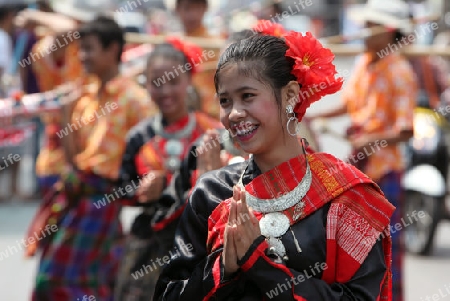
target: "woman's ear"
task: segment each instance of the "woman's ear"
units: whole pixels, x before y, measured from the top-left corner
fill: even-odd
[[[282,102],[284,107],[288,105],[289,104],[295,107],[295,106],[299,100],[300,86],[298,82],[296,81],[290,81],[288,84],[283,87],[281,92],[282,98]]]

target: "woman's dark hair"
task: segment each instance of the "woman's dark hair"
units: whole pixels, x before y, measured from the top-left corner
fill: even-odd
[[[98,16],[97,18],[81,26],[79,33],[81,38],[91,35],[96,36],[100,42],[103,48],[107,48],[114,43],[117,43],[119,47],[117,58],[118,62],[120,62],[123,49],[125,42],[124,32],[123,30],[114,19],[106,16]]]
[[[230,34],[227,40],[227,43],[235,43],[239,41],[250,37],[254,35],[255,33],[255,32],[249,29],[245,29],[240,31],[230,33]]]
[[[279,107],[281,107],[281,88],[285,86],[291,81],[297,81],[296,77],[291,72],[294,65],[294,60],[285,56],[288,47],[283,39],[277,37],[259,34],[255,34],[250,37],[239,41],[230,45],[220,57],[214,79],[216,91],[218,90],[220,78],[220,73],[229,63],[237,63],[240,73],[246,76],[251,76],[266,84],[270,85],[274,92]]]
[[[149,56],[147,62],[147,69],[151,63],[157,58],[161,58],[168,59],[175,61],[184,66],[188,63],[188,59],[186,57],[184,53],[174,47],[172,44],[168,43],[162,43],[164,44],[159,44],[155,46],[155,47]],[[186,70],[189,76],[190,74],[191,76],[191,68],[190,70]]]

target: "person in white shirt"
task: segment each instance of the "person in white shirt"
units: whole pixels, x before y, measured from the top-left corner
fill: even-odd
[[[12,5],[0,4],[0,78],[2,82],[0,89],[0,97],[4,97],[6,92],[5,90],[6,88],[4,84],[5,75],[9,70],[11,66],[10,66],[13,60],[12,47],[12,40],[10,34],[12,30],[13,26],[13,22],[15,13]]]
[[[0,0],[0,100],[10,95],[10,93],[15,87],[16,82],[14,80],[12,66],[14,60],[13,53],[13,43],[11,35],[14,28],[14,19],[19,7],[19,1],[15,0],[7,0],[5,4],[5,0]],[[7,161],[1,160],[0,163],[0,170],[7,168],[10,173],[10,190],[11,194],[8,196],[1,195],[1,197],[5,197],[6,200],[11,199],[11,196],[19,196],[19,179],[20,161],[18,161],[13,164],[3,164]],[[23,149],[22,145],[2,145],[0,140],[0,158],[5,158],[13,156],[22,156]],[[4,129],[4,123],[0,127]]]

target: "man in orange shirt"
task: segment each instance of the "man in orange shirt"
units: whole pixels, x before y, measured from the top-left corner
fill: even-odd
[[[51,213],[42,217],[47,228],[56,226],[56,230],[46,242],[39,241],[39,246],[43,251],[38,268],[33,300],[50,300],[61,301],[81,299],[85,296],[94,296],[101,300],[112,300],[114,281],[120,254],[120,247],[116,243],[121,234],[121,228],[119,216],[123,192],[116,189],[120,165],[125,146],[125,136],[129,129],[155,112],[145,90],[132,80],[119,74],[120,59],[125,42],[123,31],[114,20],[106,17],[100,17],[79,27],[79,57],[87,74],[94,74],[98,80],[94,81],[74,92],[74,101],[63,106],[60,132],[65,158],[63,174],[51,197],[45,201]],[[81,97],[77,97],[77,91],[81,91]]]
[[[378,184],[383,191],[386,197],[397,209],[391,219],[391,225],[395,225],[400,222],[403,215],[401,176],[404,170],[404,164],[399,143],[408,141],[413,136],[413,114],[417,91],[417,84],[413,69],[406,59],[394,51],[389,51],[386,56],[379,55],[398,43],[398,39],[412,31],[412,26],[409,20],[408,7],[405,3],[395,0],[370,0],[366,7],[357,16],[365,21],[366,27],[371,27],[383,25],[389,28],[396,28],[394,32],[387,30],[383,33],[371,36],[365,40],[366,51],[359,60],[348,83],[343,92],[343,101],[340,107],[331,112],[315,116],[324,118],[335,117],[348,113],[351,119],[353,131],[349,135],[349,139],[354,149],[358,151],[357,157],[353,156],[350,163],[358,164],[362,170]],[[404,249],[403,244],[403,232],[391,229],[392,243],[393,301],[403,301],[403,278],[402,274]]]

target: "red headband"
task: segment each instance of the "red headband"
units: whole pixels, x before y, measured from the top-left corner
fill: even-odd
[[[199,71],[199,66],[201,62],[201,57],[203,52],[202,48],[194,44],[184,41],[177,37],[169,37],[165,40],[170,44],[176,49],[182,52],[185,56],[190,67],[191,73],[194,74]]]
[[[321,43],[308,32],[304,35],[298,32],[291,31],[284,35],[285,42],[288,47],[285,56],[295,59],[295,63],[291,73],[296,76],[298,82],[301,86],[298,100],[296,102],[294,110],[300,122],[303,117],[308,107],[313,103],[319,100],[324,96],[335,93],[340,90],[343,84],[343,77],[335,78],[337,72],[335,67],[332,63],[335,57],[331,50],[323,47]]]

